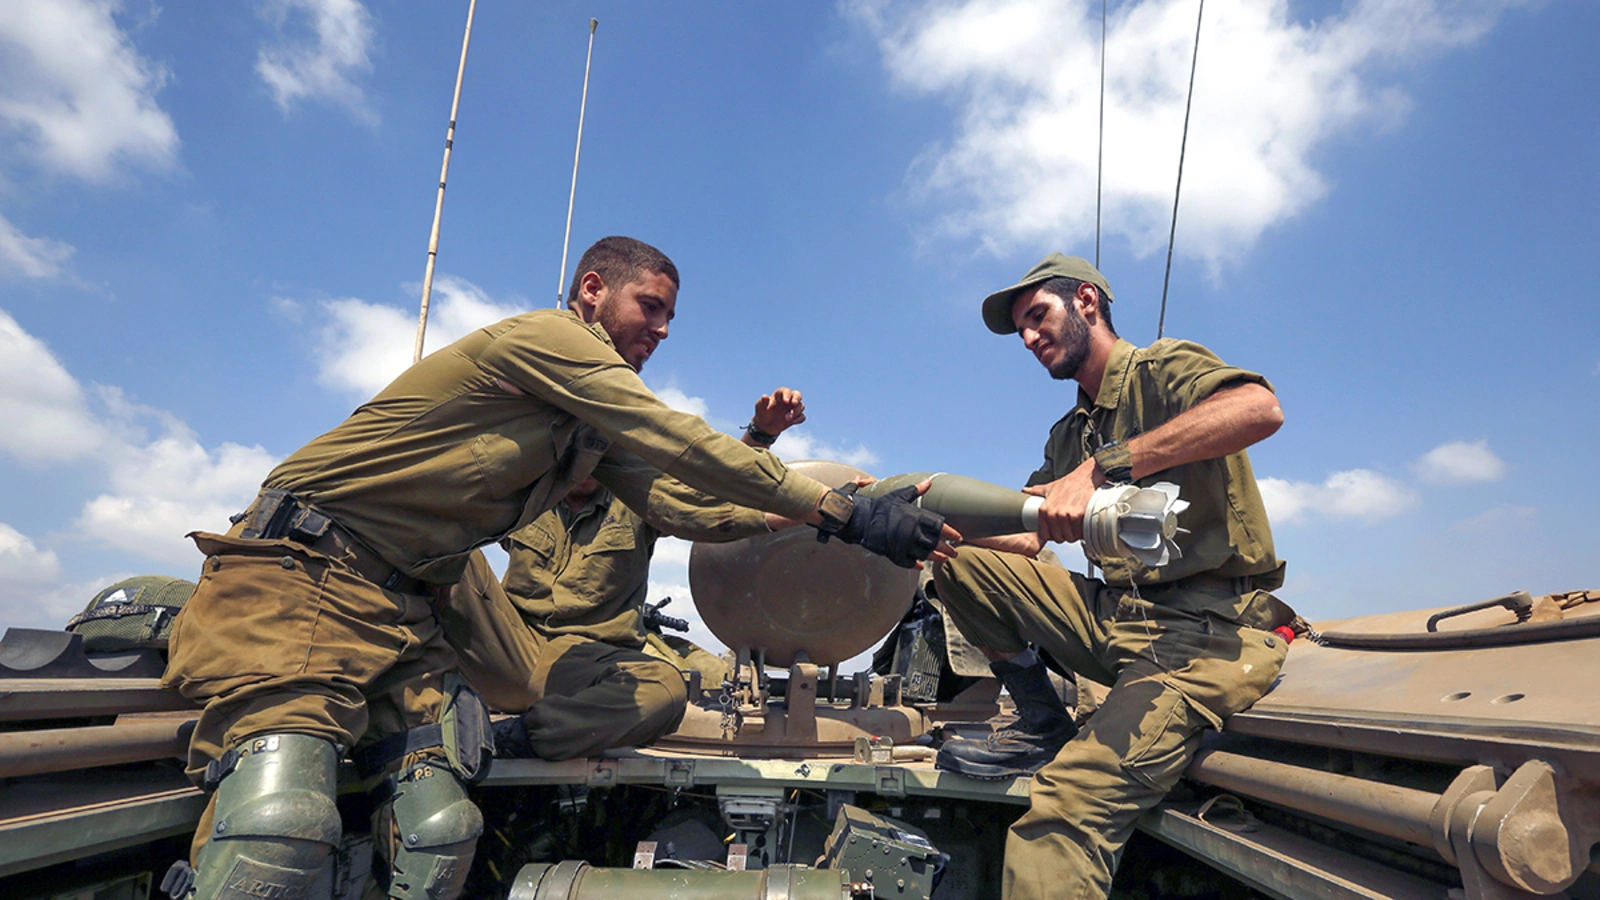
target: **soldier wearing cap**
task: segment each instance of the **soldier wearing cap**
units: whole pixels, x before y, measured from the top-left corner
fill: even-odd
[[[591,477],[571,491],[560,505],[501,541],[509,556],[503,585],[481,554],[475,554],[442,617],[446,636],[459,655],[462,672],[491,706],[519,716],[497,724],[497,755],[560,760],[591,756],[610,748],[648,744],[678,727],[689,699],[681,671],[700,670],[705,684],[720,685],[729,668],[725,661],[679,637],[669,640],[647,628],[645,610],[650,561],[658,538],[664,533],[693,541],[724,542],[769,532],[798,523],[727,503],[682,509],[655,509],[644,517],[631,510]],[[781,387],[758,401],[742,441],[755,448],[766,448],[788,427],[806,421],[801,393]]]
[[[1010,828],[1002,889],[1009,899],[1106,897],[1120,853],[1140,814],[1154,806],[1175,784],[1196,750],[1201,732],[1250,705],[1269,688],[1285,657],[1286,641],[1272,630],[1291,622],[1293,613],[1269,593],[1284,581],[1246,448],[1277,431],[1283,415],[1270,385],[1260,375],[1227,365],[1200,345],[1166,338],[1142,349],[1118,337],[1111,322],[1112,293],[1104,276],[1085,260],[1056,253],[1039,263],[1017,284],[984,299],[983,320],[995,334],[1016,333],[1054,379],[1078,382],[1077,405],[1050,430],[1041,467],[1028,479],[1026,492],[1044,497],[1037,532],[971,542],[933,572],[938,594],[959,630],[991,658],[991,666],[1018,705],[1018,722],[984,740],[950,740],[940,749],[938,767],[973,777],[994,779],[1033,774],[1030,809]],[[1180,557],[1153,568],[1130,558],[1100,560],[1103,578],[1094,579],[1035,561],[1046,541],[1080,541],[1089,495],[1108,482],[1175,482],[1191,505],[1181,518]],[[1047,680],[1042,656],[1111,689],[1080,732]]]
[[[455,657],[442,633],[438,608],[475,550],[537,519],[591,474],[635,511],[670,510],[730,502],[796,519],[910,567],[956,534],[904,499],[854,498],[787,470],[781,463],[660,402],[636,374],[667,334],[680,286],[677,268],[660,250],[629,237],[597,241],[580,259],[564,310],[536,310],[482,328],[414,365],[342,423],[289,456],[269,474],[257,499],[226,535],[193,534],[206,559],[197,590],[175,622],[164,683],[204,707],[191,738],[188,773],[213,793],[196,835],[192,867],[178,863],[162,884],[174,898],[316,897],[331,894],[332,852],[341,842],[335,773],[347,752],[374,784],[376,871],[390,897],[453,900],[462,889],[483,822],[462,785],[483,775],[489,742],[482,705],[455,672]]]

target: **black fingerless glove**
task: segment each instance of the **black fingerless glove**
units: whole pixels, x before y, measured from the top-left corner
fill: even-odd
[[[819,542],[826,542],[829,537],[837,537],[846,543],[857,544],[871,552],[885,557],[898,566],[909,568],[930,555],[938,544],[944,523],[944,517],[916,506],[913,502],[918,495],[914,485],[875,497],[854,496],[848,519],[841,522],[824,515],[823,524],[817,526]],[[836,493],[855,493],[850,488]]]

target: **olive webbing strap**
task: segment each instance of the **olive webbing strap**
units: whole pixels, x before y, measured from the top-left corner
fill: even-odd
[[[392,762],[414,752],[443,746],[443,729],[440,723],[431,723],[383,738],[374,743],[351,754],[351,758],[362,778],[369,778],[379,773]]]
[[[67,623],[64,630],[71,631],[81,625],[99,620],[148,615],[152,613],[176,613],[177,607],[158,604],[110,604],[74,616]]]

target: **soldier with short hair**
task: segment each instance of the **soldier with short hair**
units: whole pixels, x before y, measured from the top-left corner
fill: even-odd
[[[1167,339],[1141,349],[1116,336],[1110,317],[1112,295],[1104,276],[1085,260],[1056,253],[1036,266],[1017,284],[984,299],[983,320],[995,334],[1016,333],[1054,379],[1078,382],[1077,405],[1051,429],[1042,466],[1028,479],[1027,492],[1044,498],[1037,532],[973,541],[933,570],[938,594],[958,630],[986,653],[1017,706],[1017,723],[982,740],[948,740],[937,757],[937,767],[981,779],[1033,775],[1030,809],[1010,828],[1002,892],[1008,899],[1106,897],[1118,859],[1139,815],[1154,806],[1174,786],[1196,750],[1201,732],[1250,705],[1270,687],[1285,657],[1286,640],[1272,630],[1289,623],[1293,613],[1268,592],[1284,582],[1266,515],[1245,448],[1274,433],[1283,421],[1278,401],[1264,377],[1227,365],[1200,345]],[[1180,520],[1179,556],[1156,568],[1129,558],[1100,560],[1103,578],[1093,579],[1034,560],[1046,541],[1080,541],[1091,493],[1107,482],[1175,482],[1190,505]],[[1047,679],[1043,657],[1112,689],[1080,732]]]
[[[453,900],[461,891],[483,822],[462,785],[484,774],[491,745],[483,706],[455,673],[456,659],[442,633],[438,612],[474,550],[534,521],[591,474],[626,505],[644,511],[702,505],[706,495],[804,522],[906,565],[948,548],[943,521],[904,500],[856,498],[808,479],[655,398],[636,373],[668,333],[680,286],[677,268],[660,250],[630,238],[611,236],[589,248],[576,271],[566,310],[537,310],[479,329],[414,365],[339,425],[289,456],[269,474],[258,497],[226,534],[192,534],[206,558],[197,590],[175,622],[164,683],[204,707],[191,739],[188,773],[213,793],[195,838],[192,869],[180,862],[163,883],[179,898],[327,897],[331,889],[331,853],[341,840],[334,774],[347,752],[376,785],[373,833],[388,896]]]

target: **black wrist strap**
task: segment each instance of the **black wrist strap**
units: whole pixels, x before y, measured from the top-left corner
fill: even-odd
[[[769,447],[775,443],[779,436],[762,430],[757,427],[752,421],[745,426],[746,433],[752,441],[764,447]]]

